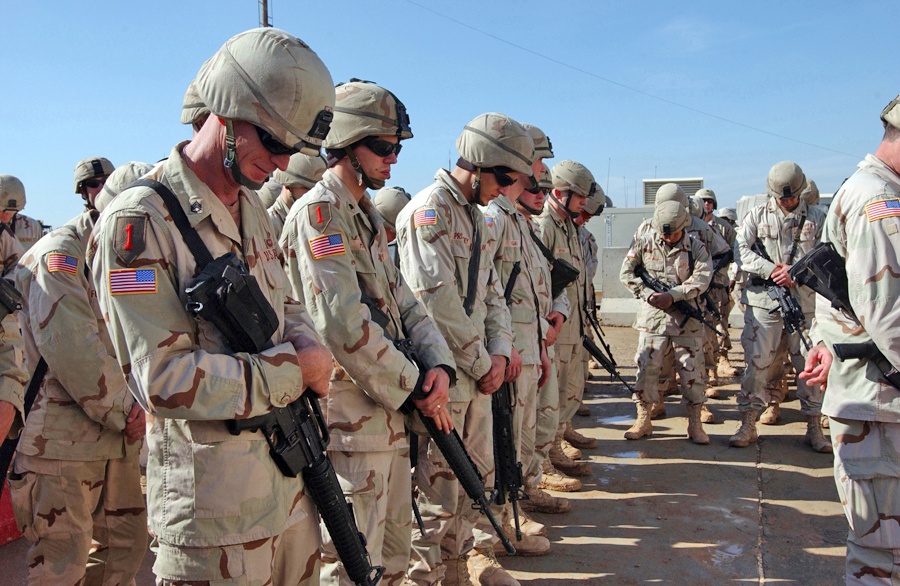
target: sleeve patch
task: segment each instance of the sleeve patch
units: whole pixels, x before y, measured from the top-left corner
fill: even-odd
[[[882,219],[887,217],[900,216],[900,199],[889,199],[885,200],[881,200],[869,203],[865,207],[865,211],[869,222]]]
[[[490,228],[494,228],[494,218],[491,216],[486,216],[484,217],[486,225]]]
[[[125,265],[129,265],[143,253],[145,246],[146,224],[147,220],[146,216],[121,216],[116,219],[113,248],[118,257],[122,260]]]
[[[109,290],[112,295],[134,294],[157,293],[156,269],[125,269],[123,270],[113,270],[108,272],[109,286]]]
[[[75,257],[59,253],[51,253],[46,256],[46,261],[49,272],[63,272],[74,275],[77,275],[78,259]]]
[[[308,205],[307,209],[309,225],[320,233],[324,232],[332,218],[331,204],[327,202],[319,202]]]
[[[344,254],[346,253],[346,248],[342,234],[338,233],[337,234],[323,235],[309,240],[310,249],[314,260],[318,260],[322,258]]]
[[[424,208],[417,211],[414,215],[414,227],[417,228],[423,226],[436,225],[437,221],[437,214],[435,209],[431,208]]]

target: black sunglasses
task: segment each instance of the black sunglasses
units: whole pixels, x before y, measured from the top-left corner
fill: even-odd
[[[106,179],[105,178],[101,179],[91,179],[82,181],[82,186],[85,187],[95,189],[101,187],[105,184]]]
[[[516,182],[516,178],[511,177],[499,168],[487,168],[483,171],[488,171],[493,174],[497,182],[498,186],[503,187],[507,187],[511,186]]]
[[[287,154],[292,155],[300,151],[296,148],[287,146],[272,136],[269,132],[262,128],[254,125],[261,144],[267,151],[273,155],[283,155]]]
[[[362,140],[361,144],[380,157],[387,157],[392,154],[397,155],[401,152],[402,146],[400,142],[396,143],[370,136]]]

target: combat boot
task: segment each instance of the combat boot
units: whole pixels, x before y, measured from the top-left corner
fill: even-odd
[[[652,437],[652,426],[650,416],[650,403],[641,401],[636,403],[637,415],[635,422],[624,434],[625,439],[634,440],[647,436]]]
[[[589,438],[575,431],[570,420],[566,425],[563,436],[564,440],[568,442],[573,446],[580,449],[593,449],[598,447],[598,440],[595,438]]]
[[[811,446],[814,451],[821,453],[832,453],[833,449],[831,443],[824,437],[821,426],[820,415],[806,416],[807,424],[807,429],[805,437],[806,443]]]
[[[774,425],[780,422],[781,416],[780,406],[777,404],[772,404],[767,407],[760,418],[760,423],[766,425]]]
[[[709,444],[709,438],[703,429],[701,418],[701,412],[702,404],[688,404],[686,407],[688,415],[688,421],[687,436],[696,444],[701,445],[705,445]]]
[[[711,368],[707,370],[708,376],[708,381],[707,379],[708,386],[716,387],[720,384],[719,380],[717,376],[717,372],[715,368]]]
[[[583,454],[581,450],[573,446],[567,441],[564,439],[561,444],[561,448],[564,454],[568,457],[573,460],[582,460]]]
[[[678,387],[677,381],[674,376],[670,376],[670,377],[663,381],[663,380],[660,381],[659,392],[661,397],[663,397],[678,394],[680,391]]]
[[[463,557],[441,560],[445,568],[445,573],[441,582],[442,586],[474,586],[470,578],[468,562],[468,555]]]
[[[474,583],[483,586],[520,586],[520,582],[512,577],[499,563],[491,549],[474,549],[469,552],[468,561],[468,575]],[[445,580],[442,584],[446,584]]]
[[[731,378],[739,376],[741,374],[739,370],[731,364],[726,354],[720,354],[718,359],[716,371],[719,377]]]
[[[729,440],[729,445],[733,447],[746,447],[758,441],[758,435],[756,427],[756,418],[758,414],[758,410],[749,410],[741,413],[741,426],[737,432]]]
[[[712,386],[706,386],[704,393],[707,398],[714,399],[723,399],[725,398],[721,392],[719,388]]]
[[[556,469],[550,460],[547,459],[542,462],[542,471],[541,480],[538,485],[539,488],[561,492],[576,492],[582,489],[582,484],[580,480],[569,476]]]
[[[590,476],[590,465],[586,462],[577,462],[567,457],[561,448],[562,437],[558,437],[551,446],[548,457],[552,465],[569,476],[582,477]]]
[[[546,526],[532,519],[526,512],[521,509],[521,504],[520,502],[519,513],[519,524],[521,532],[526,535],[547,537],[548,533]],[[528,492],[526,488],[526,495]]]
[[[589,407],[582,402],[576,411],[576,415],[583,417],[589,417],[591,414]],[[595,377],[599,379],[599,376]],[[591,376],[596,376],[595,374]]]
[[[705,403],[701,405],[700,416],[700,420],[702,423],[715,424],[716,420],[715,416],[707,407]]]
[[[530,535],[522,531],[522,540],[517,540],[514,525],[511,521],[503,525],[503,530],[515,548],[516,552],[515,556],[530,557],[538,557],[546,555],[550,552],[551,545],[549,541],[546,537],[534,535]],[[508,556],[508,552],[499,540],[493,547],[493,552],[496,557]]]
[[[650,411],[650,420],[664,419],[666,416],[666,407],[664,401],[660,401],[652,404]]]
[[[519,504],[520,511],[525,511],[534,513],[559,514],[566,513],[571,510],[571,504],[568,499],[561,497],[554,497],[538,487],[533,488],[526,488],[526,493],[530,499],[521,501]],[[580,482],[576,479],[571,479],[579,483],[580,488]]]

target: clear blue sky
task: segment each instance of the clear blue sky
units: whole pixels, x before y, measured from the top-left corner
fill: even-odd
[[[767,169],[782,159],[795,160],[824,192],[833,192],[866,153],[874,151],[882,135],[878,113],[900,90],[893,50],[896,2],[675,2],[425,0],[339,1],[270,0],[272,23],[307,41],[330,69],[336,82],[358,77],[389,87],[408,106],[415,138],[407,142],[391,182],[414,192],[429,184],[435,170],[456,157],[455,140],[466,121],[485,111],[499,111],[542,128],[552,138],[557,161],[569,157],[587,165],[618,206],[633,205],[643,178],[701,176],[718,195],[720,206],[733,205],[740,196],[763,192]],[[179,121],[182,94],[202,63],[231,36],[259,24],[257,0],[50,2],[4,2],[0,55],[0,172],[18,176],[27,187],[27,213],[57,227],[80,211],[80,198],[72,192],[73,165],[83,157],[102,155],[119,164],[132,160],[155,162],[190,133]],[[730,123],[681,106],[739,123]]]

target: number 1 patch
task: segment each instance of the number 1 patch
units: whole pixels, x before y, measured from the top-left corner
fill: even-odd
[[[117,255],[127,267],[144,251],[145,247],[146,224],[147,220],[146,216],[124,216],[116,218],[116,222],[113,248]]]

